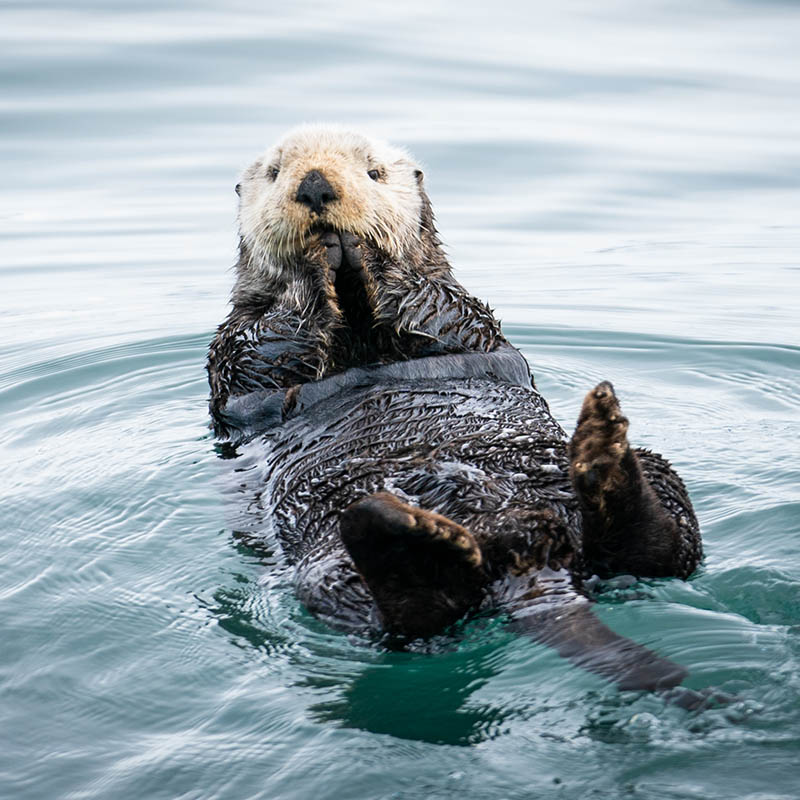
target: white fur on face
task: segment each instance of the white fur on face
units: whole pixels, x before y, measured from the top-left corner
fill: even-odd
[[[279,274],[286,260],[299,253],[306,247],[313,224],[318,223],[371,240],[382,250],[397,259],[419,241],[422,202],[418,180],[419,167],[406,152],[347,130],[316,126],[296,129],[247,169],[240,180],[239,226],[241,235],[250,253],[250,268],[267,276]],[[333,188],[337,199],[327,203],[321,215],[311,212],[309,208],[296,200],[299,185],[310,170],[318,170]],[[367,174],[371,170],[378,170],[379,176],[376,181]]]

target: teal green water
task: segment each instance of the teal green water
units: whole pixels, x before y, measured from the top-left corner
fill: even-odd
[[[382,5],[230,2],[32,2],[0,4],[0,420],[3,525],[0,529],[0,798],[62,798],[393,798],[800,798],[800,347],[800,9],[793,3],[539,3]],[[486,618],[421,653],[392,653],[328,630],[297,603],[279,553],[271,559],[246,548],[237,533],[269,525],[231,485],[236,462],[218,458],[206,421],[205,347],[225,311],[236,244],[234,183],[249,159],[293,124],[313,119],[343,122],[407,145],[424,163],[438,221],[461,282],[491,303],[529,362],[556,416],[571,429],[584,392],[602,377],[612,379],[631,420],[631,438],[668,455],[691,488],[708,554],[694,578],[610,585],[596,611],[614,629],[689,667],[691,688],[719,688],[735,696],[730,706],[689,713],[648,694],[621,692]]]

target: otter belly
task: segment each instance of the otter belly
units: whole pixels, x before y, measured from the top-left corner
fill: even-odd
[[[387,490],[414,504],[449,517],[489,538],[509,516],[546,508],[567,521],[574,530],[578,530],[574,495],[570,486],[564,432],[550,414],[545,402],[535,390],[481,379],[404,381],[399,380],[364,386],[349,386],[306,408],[265,435],[267,475],[264,496],[276,519],[279,535],[291,561],[299,561],[311,553],[341,548],[338,530],[340,512],[360,497]]]

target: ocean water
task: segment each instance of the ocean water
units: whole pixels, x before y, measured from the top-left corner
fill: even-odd
[[[751,798],[800,798],[800,255],[800,6],[747,0],[563,2],[258,3],[247,0],[8,1],[0,3],[0,494],[0,797],[14,800],[164,798],[393,798]],[[207,426],[204,356],[212,331],[225,314],[236,244],[234,186],[239,169],[292,125],[308,121],[340,122],[407,146],[425,164],[427,185],[458,279],[495,308],[511,340],[523,350],[556,416],[571,430],[584,392],[602,378],[612,379],[631,422],[631,439],[668,455],[690,488],[701,523],[707,558],[691,581],[649,580],[607,588],[595,608],[605,623],[689,668],[688,686],[732,694],[728,706],[687,713],[648,693],[622,692],[489,619],[472,622],[428,653],[392,653],[328,630],[296,602],[282,560],[249,550],[238,533],[258,522],[229,484],[236,462],[220,458]]]

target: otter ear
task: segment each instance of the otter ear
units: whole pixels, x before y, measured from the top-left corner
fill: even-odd
[[[235,187],[235,190],[236,194],[240,196],[241,194],[241,183],[237,183]]]
[[[411,170],[417,183],[421,186],[423,178],[423,172],[411,157],[405,156],[394,161],[394,166],[397,166],[401,170]]]

